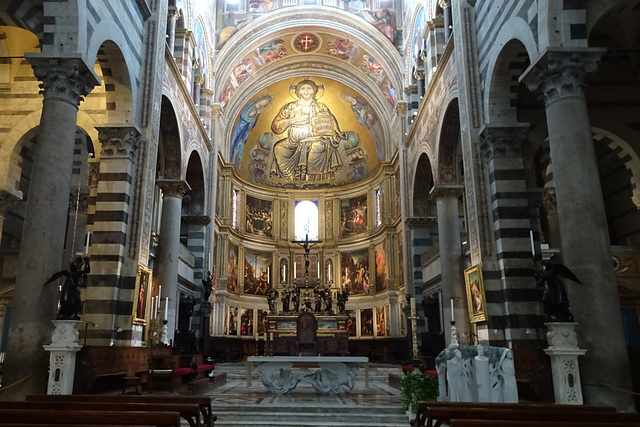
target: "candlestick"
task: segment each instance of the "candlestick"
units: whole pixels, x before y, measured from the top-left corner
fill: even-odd
[[[451,320],[452,322],[455,321],[454,318],[454,303],[453,299],[450,300],[451,306]]]
[[[530,237],[531,245],[532,255],[534,256],[536,255],[535,250],[534,239],[533,235],[533,231],[531,229],[530,232]]]

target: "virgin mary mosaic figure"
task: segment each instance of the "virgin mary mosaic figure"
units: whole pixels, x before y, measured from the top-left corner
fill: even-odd
[[[274,119],[271,126],[273,133],[280,134],[287,132],[286,136],[274,143],[270,173],[272,177],[294,180],[306,180],[325,179],[329,178],[331,173],[339,169],[344,165],[337,148],[349,138],[347,132],[342,132],[335,117],[326,105],[317,100],[319,90],[324,91],[324,87],[311,80],[303,80],[296,85],[291,86],[297,100],[284,105]]]

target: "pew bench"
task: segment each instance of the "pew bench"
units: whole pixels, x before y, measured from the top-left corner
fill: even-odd
[[[145,403],[141,402],[137,403],[125,402],[96,402],[74,401],[63,402],[61,401],[45,401],[41,402],[33,401],[0,401],[0,409],[36,409],[53,410],[72,411],[76,410],[83,411],[139,411],[178,412],[182,418],[188,422],[190,427],[203,427],[199,405],[195,403]]]
[[[523,410],[557,412],[596,412],[615,413],[615,408],[610,406],[574,405],[564,405],[548,403],[502,403],[480,402],[456,402],[440,401],[436,402],[428,401],[422,401],[417,404],[415,418],[410,424],[415,427],[428,427],[430,421],[429,417],[431,408],[452,408],[460,411],[464,411],[475,408],[484,408],[495,411],[510,409]]]
[[[100,411],[31,409],[0,409],[0,427],[6,423],[14,425],[33,426],[38,424],[52,426],[76,426],[80,425],[91,426],[99,425],[128,426],[134,425],[139,426],[180,427],[180,416],[178,412],[164,411],[160,412],[140,411]]]
[[[605,422],[632,423],[640,426],[640,414],[587,411],[582,411],[558,409],[548,409],[536,407],[506,408],[501,409],[489,408],[440,408],[430,407],[429,416],[426,425],[430,427],[440,427],[445,424],[450,424],[450,420],[455,419],[484,420],[494,421],[501,420],[508,420],[515,425],[520,425],[520,421],[570,422],[578,423],[587,422]]]
[[[37,402],[80,402],[103,403],[126,403],[157,404],[197,404],[200,414],[200,418],[204,427],[213,427],[217,417],[212,413],[211,398],[206,396],[159,395],[57,395],[44,395],[31,395],[26,397],[26,401]]]

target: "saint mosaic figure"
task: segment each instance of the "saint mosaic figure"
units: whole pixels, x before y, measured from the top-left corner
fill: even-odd
[[[317,100],[318,91],[325,88],[311,80],[303,80],[296,85],[290,86],[298,100],[285,104],[273,120],[271,128],[274,134],[287,133],[286,137],[276,142],[273,148],[271,168],[271,176],[293,180],[304,180],[336,171],[344,165],[337,148],[348,139],[348,134],[340,130],[337,120],[327,106]]]

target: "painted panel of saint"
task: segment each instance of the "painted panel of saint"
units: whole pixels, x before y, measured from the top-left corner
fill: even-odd
[[[373,309],[362,309],[361,312],[361,336],[373,336]]]
[[[365,250],[346,253],[341,253],[341,274],[342,288],[347,291],[350,295],[368,294],[370,290],[369,277],[369,259],[368,250]]]
[[[376,307],[376,336],[385,336],[386,334],[386,323],[385,311],[384,307]]]
[[[253,309],[248,309],[244,308],[241,310],[240,327],[240,336],[253,336],[254,327],[254,323],[253,319],[254,311]]]
[[[271,282],[272,254],[255,253],[249,250],[245,250],[244,283],[244,293],[258,295],[266,295],[266,294]]]
[[[340,201],[341,207],[341,236],[345,237],[360,234],[367,231],[367,196],[366,195]]]
[[[246,231],[248,233],[270,237],[272,236],[272,201],[255,198],[247,195],[246,198]]]
[[[228,327],[227,331],[230,336],[238,336],[238,306],[229,306],[228,315]]]
[[[386,280],[387,272],[386,261],[386,257],[383,242],[375,246],[375,280],[376,292],[381,292],[387,290]]]
[[[257,334],[260,335],[265,334],[267,333],[268,325],[268,318],[267,320],[268,311],[262,310],[258,310],[258,319]]]
[[[356,321],[356,314],[357,314],[355,310],[350,310],[346,312],[348,316],[346,324],[346,328],[348,336],[353,336],[353,337],[357,336]]]
[[[238,247],[230,242],[229,245],[229,251],[227,263],[227,290],[231,292],[237,292],[238,276]]]

